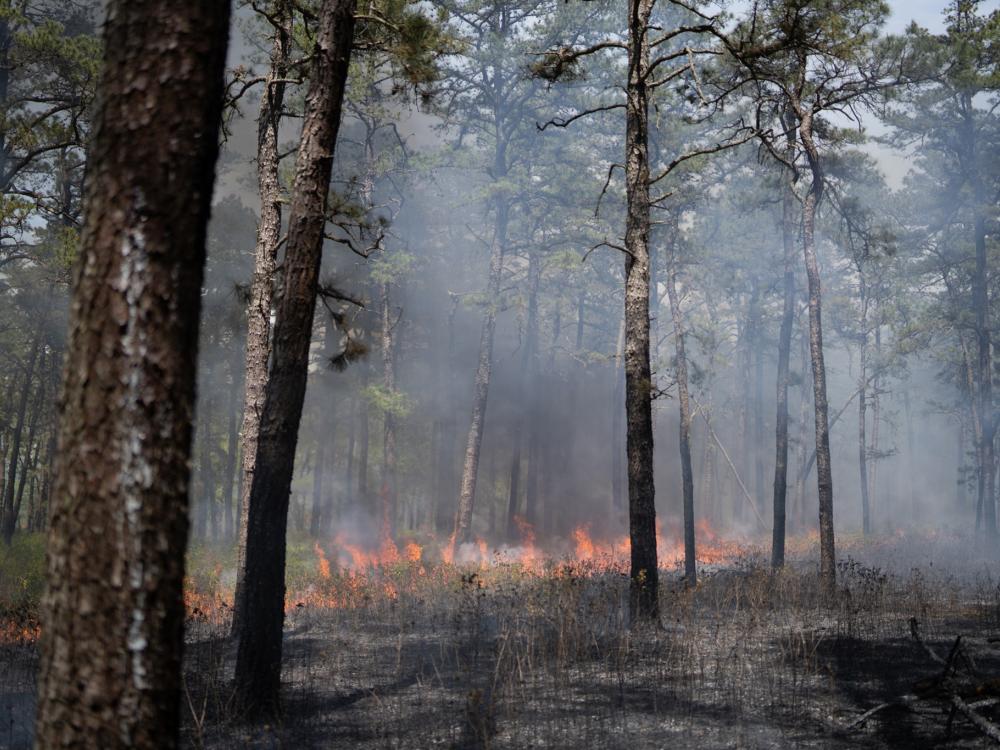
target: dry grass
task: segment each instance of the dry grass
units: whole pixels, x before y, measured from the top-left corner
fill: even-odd
[[[284,674],[286,717],[282,726],[251,726],[227,709],[233,648],[220,638],[225,626],[206,621],[193,629],[188,664],[196,719],[186,723],[185,738],[195,747],[523,748],[528,747],[980,747],[980,734],[957,719],[945,734],[946,721],[932,711],[886,712],[856,731],[844,730],[865,709],[903,692],[934,669],[909,637],[908,620],[917,616],[928,641],[944,645],[958,633],[987,649],[979,667],[1000,675],[985,639],[1000,632],[1000,592],[988,562],[971,562],[963,548],[939,543],[934,562],[924,559],[926,542],[892,540],[875,544],[845,541],[850,556],[840,566],[838,599],[823,600],[809,559],[799,559],[774,576],[752,548],[704,575],[696,589],[685,589],[676,570],[665,575],[659,627],[629,628],[626,607],[627,578],[600,561],[538,567],[503,564],[480,569],[400,563],[358,575],[336,570],[290,597]]]
[[[1000,634],[1000,590],[995,563],[969,554],[967,545],[928,538],[870,543],[844,538],[837,599],[824,601],[806,548],[777,576],[768,571],[762,552],[746,546],[724,563],[704,568],[697,588],[684,588],[677,571],[665,571],[661,596],[662,621],[658,626],[628,627],[626,576],[605,561],[464,567],[404,561],[354,572],[332,564],[327,576],[310,545],[294,549],[290,569],[284,672],[285,715],[280,725],[257,725],[231,710],[233,646],[225,637],[228,625],[226,562],[202,551],[193,560],[189,590],[190,615],[184,689],[184,744],[196,748],[432,748],[846,747],[982,747],[984,739],[960,717],[947,730],[947,716],[933,707],[884,711],[856,730],[845,729],[863,711],[903,693],[937,669],[909,636],[909,618],[917,617],[926,641],[943,650],[960,633],[984,676],[1000,675],[1000,650],[987,640]],[[24,642],[0,646],[0,705],[8,714],[0,731],[0,746],[26,746],[30,724],[34,646]]]

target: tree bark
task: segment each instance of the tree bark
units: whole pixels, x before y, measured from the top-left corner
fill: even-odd
[[[244,616],[243,603],[249,500],[257,458],[257,445],[261,428],[261,417],[268,384],[268,364],[271,352],[271,319],[274,300],[274,275],[282,229],[282,195],[280,179],[279,137],[291,45],[291,12],[285,0],[278,0],[273,12],[277,23],[272,39],[269,68],[261,95],[257,123],[257,174],[260,211],[254,254],[254,270],[247,311],[247,331],[245,357],[243,418],[240,433],[241,476],[240,481],[236,580],[232,626],[233,636],[239,631]]]
[[[48,374],[45,370],[46,359],[43,351],[39,364],[39,369],[43,373],[35,390],[35,397],[33,401],[26,442],[27,448],[27,453],[21,467],[17,490],[8,514],[4,520],[3,534],[5,543],[9,545],[16,530],[21,511],[23,496],[29,474],[33,477],[41,446],[35,442],[37,429],[46,393],[46,388],[48,381]]]
[[[456,390],[455,377],[456,368],[455,355],[455,324],[454,319],[458,309],[459,299],[458,295],[451,295],[447,324],[447,347],[441,358],[443,367],[439,370],[440,384],[442,388],[440,436],[434,499],[435,526],[438,533],[448,533],[453,530],[456,507],[454,500],[457,496],[456,489],[454,448],[456,440],[456,425],[452,395]]]
[[[237,373],[233,372],[227,411],[227,444],[223,483],[223,538],[228,542],[233,539],[234,524],[233,519],[233,496],[236,479],[236,468],[239,455],[239,437],[237,423],[237,409],[238,386]]]
[[[858,402],[858,445],[860,490],[861,494],[863,535],[867,536],[871,534],[872,528],[870,488],[868,470],[868,447],[866,431],[867,414],[868,324],[868,295],[863,271],[859,266],[861,315],[860,322],[861,333],[860,352],[860,376]]]
[[[496,200],[494,235],[491,245],[486,307],[482,326],[477,369],[475,377],[472,415],[466,443],[465,455],[453,536],[454,543],[459,544],[471,541],[472,531],[472,517],[474,506],[478,469],[492,365],[492,357],[497,311],[499,303],[510,208],[509,201],[501,194]],[[497,163],[501,170],[496,172],[498,180],[503,174],[501,159],[498,154]]]
[[[335,431],[337,423],[336,416],[337,401],[330,398],[327,407],[317,414],[315,461],[313,475],[312,509],[310,515],[310,535],[316,539],[329,532],[332,525],[334,506],[332,495],[326,492],[326,470],[328,461],[333,463]],[[333,356],[336,345],[336,322],[331,318],[325,324],[323,354],[325,359]],[[328,378],[330,373],[324,372],[323,377]]]
[[[249,499],[242,620],[240,624],[235,673],[238,704],[251,713],[274,714],[279,709],[286,541],[290,486],[293,475],[295,452],[308,372],[308,361],[322,252],[330,179],[353,37],[355,3],[351,0],[325,0],[319,11],[300,146],[298,150],[283,270],[283,293],[276,307],[272,360],[262,414],[253,479]]]
[[[795,313],[795,243],[796,225],[794,213],[794,197],[790,182],[783,186],[782,203],[783,279],[783,300],[782,315],[779,332],[776,385],[775,460],[774,483],[773,487],[772,568],[777,570],[783,567],[785,558],[786,517],[787,513],[788,446],[789,422],[788,397],[790,374],[790,352]],[[790,136],[788,152],[793,152],[793,142]]]
[[[222,102],[230,3],[184,0],[112,0],[105,15],[102,93],[90,144],[84,226],[75,268],[47,568],[48,589],[42,606],[42,638],[35,748],[170,748],[177,747],[184,611],[182,592],[188,521],[188,487],[201,287]]]
[[[985,219],[981,207],[977,206],[974,222],[976,259],[972,285],[978,353],[976,374],[978,389],[980,419],[982,424],[980,452],[980,504],[983,509],[983,526],[988,537],[992,539],[997,536],[995,460],[994,440],[996,423],[992,400],[992,369],[989,286],[987,259]]]
[[[23,380],[15,418],[15,424],[10,439],[9,460],[3,498],[2,531],[5,543],[10,544],[16,522],[15,510],[16,480],[21,453],[22,437],[28,410],[29,399],[34,383],[35,368],[41,347],[41,334],[36,334],[32,342]]]
[[[675,374],[678,391],[679,415],[679,448],[682,472],[683,514],[685,563],[685,585],[692,587],[697,584],[694,506],[694,489],[690,439],[692,416],[689,392],[688,372],[685,345],[686,330],[677,290],[677,258],[672,256],[668,262],[666,277],[670,309],[674,332],[675,354]],[[677,230],[672,223],[671,228]]]
[[[654,0],[629,0],[628,79],[626,89],[626,155],[625,164],[627,211],[625,241],[625,332],[624,353],[629,514],[629,531],[631,546],[630,595],[630,614],[633,622],[658,618],[658,567],[657,562],[655,492],[653,471],[652,380],[650,361],[650,262],[648,245],[650,226],[648,139],[648,93],[649,51],[648,28]]]
[[[390,538],[395,536],[398,517],[398,497],[396,443],[396,414],[389,408],[383,415],[382,497],[383,533]],[[389,281],[384,281],[380,286],[382,374],[383,386],[387,396],[395,396],[396,390],[394,323],[392,316],[392,307]]]
[[[612,514],[618,524],[624,521],[627,470],[625,465],[626,454],[624,422],[625,411],[624,404],[625,379],[624,374],[624,355],[625,321],[623,316],[621,321],[615,350],[611,405],[611,437],[612,451],[611,484]]]
[[[815,250],[815,224],[816,210],[822,195],[824,178],[818,150],[813,140],[811,115],[806,112],[799,115],[799,133],[807,155],[812,175],[812,183],[803,201],[803,248],[808,287],[810,361],[812,366],[820,542],[820,578],[828,594],[833,594],[836,584],[836,562],[833,511],[833,488],[828,419],[828,405],[822,329],[822,294],[820,272]]]
[[[509,542],[518,539],[515,518],[518,510],[523,431],[526,423],[533,436],[535,432],[531,421],[536,410],[535,397],[538,383],[534,375],[532,364],[537,358],[536,348],[538,323],[537,319],[538,305],[537,298],[541,272],[540,262],[535,251],[530,250],[528,262],[528,301],[525,319],[525,333],[521,351],[519,396],[520,412],[515,420],[512,432],[513,452],[511,461],[506,534]],[[533,496],[526,505],[525,519],[532,525],[537,524],[535,500]],[[529,461],[536,457],[529,452]]]

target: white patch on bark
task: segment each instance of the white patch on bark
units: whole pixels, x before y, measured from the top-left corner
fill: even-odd
[[[120,469],[119,484],[124,498],[126,537],[131,546],[128,552],[128,584],[132,590],[133,604],[126,645],[131,656],[132,680],[136,691],[149,688],[144,658],[149,641],[146,633],[144,575],[142,556],[142,518],[143,496],[153,484],[153,469],[144,452],[146,436],[142,428],[146,420],[142,403],[146,373],[144,362],[147,354],[141,304],[146,290],[146,275],[148,268],[146,242],[140,223],[123,238],[120,252],[122,257],[117,289],[123,295],[126,308],[125,330],[121,340],[127,371],[124,381],[126,387],[120,407],[124,416],[120,421],[122,432],[119,442]]]

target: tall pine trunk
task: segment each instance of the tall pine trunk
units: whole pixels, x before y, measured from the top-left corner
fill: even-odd
[[[864,535],[870,535],[872,530],[872,514],[868,465],[867,417],[868,363],[868,296],[863,271],[859,267],[861,316],[860,323],[861,332],[860,353],[860,375],[858,399],[858,441],[859,475],[862,510],[862,526]]]
[[[650,263],[649,250],[650,212],[648,144],[648,122],[649,22],[654,0],[629,0],[628,79],[626,89],[626,155],[625,162],[627,213],[625,239],[625,320],[624,353],[629,525],[631,547],[630,574],[630,614],[633,622],[659,617],[655,495],[653,468],[652,377],[650,362]]]
[[[21,454],[23,432],[28,411],[29,399],[34,383],[35,368],[41,347],[41,334],[36,334],[32,342],[30,353],[26,364],[12,433],[10,437],[10,448],[8,454],[7,478],[5,483],[2,507],[2,532],[5,543],[10,544],[16,522],[15,510],[16,480]]]
[[[794,197],[791,184],[784,184],[782,201],[783,279],[783,299],[782,314],[779,332],[776,385],[775,462],[773,491],[772,568],[779,569],[784,566],[787,506],[789,422],[788,395],[790,376],[790,355],[795,309],[795,234]]]
[[[42,638],[35,748],[164,749],[178,746],[184,607],[182,594],[188,523],[188,488],[201,288],[222,102],[230,3],[216,0],[113,0],[107,7],[104,29],[103,79],[89,151],[85,219],[74,276],[47,567],[48,588],[42,605]]]
[[[803,202],[803,249],[808,286],[809,332],[810,361],[813,375],[813,402],[814,410],[820,544],[820,577],[827,594],[833,594],[836,584],[836,562],[833,511],[833,486],[829,431],[829,414],[823,345],[821,280],[815,248],[815,229],[816,211],[823,192],[823,174],[818,150],[813,140],[811,115],[805,114],[800,117],[800,136],[806,151],[812,175],[812,183]]]
[[[260,212],[254,255],[254,270],[247,311],[247,331],[245,359],[243,419],[240,434],[241,475],[240,480],[237,556],[237,577],[235,589],[232,633],[237,634],[244,615],[243,604],[249,499],[257,458],[257,444],[261,428],[261,418],[268,382],[268,366],[271,350],[271,322],[275,269],[281,235],[283,201],[280,180],[279,132],[284,108],[285,81],[288,72],[291,38],[291,10],[284,0],[279,0],[274,9],[275,26],[273,30],[269,68],[261,95],[257,123],[257,172]]]
[[[3,532],[5,543],[10,544],[17,527],[20,516],[23,498],[28,476],[34,481],[34,474],[40,449],[40,443],[36,445],[36,433],[48,385],[48,375],[45,371],[46,359],[43,351],[38,368],[43,374],[38,383],[32,405],[26,441],[27,453],[21,467],[17,490],[9,513],[4,520]]]
[[[301,139],[297,156],[283,268],[283,291],[276,307],[271,366],[265,397],[252,484],[249,499],[244,586],[235,675],[238,702],[245,710],[272,714],[279,709],[287,520],[296,446],[308,374],[308,362],[322,253],[330,179],[353,37],[354,0],[325,0],[319,11]]]
[[[506,536],[509,541],[514,541],[517,537],[515,518],[518,511],[523,433],[526,424],[533,435],[537,432],[531,422],[535,411],[536,391],[538,385],[532,365],[537,359],[536,347],[538,323],[537,318],[538,304],[537,299],[541,268],[537,252],[531,250],[529,255],[528,276],[528,301],[525,319],[525,333],[522,347],[519,378],[520,404],[521,409],[515,420],[512,432],[513,449],[511,462],[509,488]],[[533,497],[527,502],[525,517],[530,524],[536,524],[535,511],[535,498]],[[534,458],[529,450],[529,462]]]
[[[685,324],[680,305],[677,288],[677,257],[670,257],[666,277],[670,309],[674,332],[675,354],[675,375],[677,386],[680,417],[679,422],[679,447],[682,475],[684,544],[685,556],[685,585],[694,586],[697,582],[695,536],[693,471],[691,457],[691,431],[692,415],[689,392],[688,371],[685,347]]]
[[[989,286],[987,259],[985,217],[978,205],[974,222],[976,259],[972,285],[978,352],[976,373],[978,389],[979,411],[982,426],[979,452],[980,458],[979,503],[983,509],[982,522],[987,536],[992,539],[997,536],[995,455],[994,442],[996,423],[992,400],[992,367]]]
[[[507,239],[510,205],[508,200],[502,193],[496,199],[494,234],[491,246],[485,310],[480,339],[478,363],[474,383],[473,410],[467,437],[453,539],[455,545],[471,541],[472,521],[476,490],[477,477],[491,374],[494,338]],[[498,179],[503,176],[504,157],[498,152],[495,173]]]
[[[383,533],[391,538],[395,535],[398,516],[397,458],[396,453],[396,415],[391,407],[383,412],[383,424],[382,487],[381,489]],[[395,334],[389,281],[385,281],[380,284],[382,383],[386,396],[393,397],[396,393]]]

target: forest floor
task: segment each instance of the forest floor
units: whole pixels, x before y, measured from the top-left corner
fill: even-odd
[[[616,566],[599,560],[455,566],[409,560],[352,571],[326,562],[320,550],[317,574],[290,582],[284,664],[285,719],[271,726],[251,725],[231,709],[234,645],[226,639],[226,609],[210,574],[191,595],[183,702],[185,746],[195,748],[630,748],[973,748],[996,744],[953,707],[956,694],[986,720],[1000,722],[1000,620],[1000,566],[975,556],[957,541],[924,537],[842,545],[836,601],[823,599],[808,555],[794,561],[779,575],[771,575],[760,550],[748,546],[727,560],[704,566],[697,588],[685,588],[676,570],[663,571],[660,626],[630,628],[627,619],[627,579]],[[0,747],[28,747],[34,700],[35,643],[28,637],[18,641],[9,635],[0,647]],[[863,713],[886,702],[893,703],[857,724]]]

